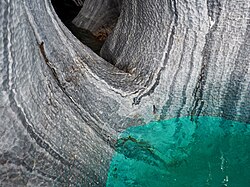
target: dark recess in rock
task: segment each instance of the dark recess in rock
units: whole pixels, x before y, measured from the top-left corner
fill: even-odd
[[[72,21],[77,15],[81,9],[82,7],[83,6],[78,6],[71,0],[51,0],[51,1],[56,12],[59,17],[62,21],[68,28],[82,43],[86,45],[90,48],[96,53],[99,54],[101,48],[105,40],[104,41],[102,36],[100,41],[99,37],[100,39],[100,36],[96,36],[94,35],[89,31],[85,29],[81,28],[78,27],[73,24]]]
[[[72,0],[51,0],[52,3],[55,10],[57,14],[64,23],[68,23],[72,21],[77,15],[81,9],[81,6],[77,6]]]

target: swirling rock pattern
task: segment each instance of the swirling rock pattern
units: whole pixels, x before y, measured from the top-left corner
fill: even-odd
[[[0,64],[0,106],[0,182],[2,186],[104,186],[115,140],[118,134],[127,127],[146,123],[153,120],[182,116],[214,115],[250,123],[250,15],[250,5],[247,0],[233,1],[201,0],[179,1],[157,0],[153,2],[149,0],[123,0],[117,25],[109,36],[101,51],[101,58],[76,39],[62,23],[54,11],[49,0],[1,0],[0,5]]]

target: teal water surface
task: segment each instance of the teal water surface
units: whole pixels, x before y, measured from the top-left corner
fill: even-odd
[[[116,143],[116,151],[111,161],[106,187],[173,187],[177,186],[184,187],[222,186],[243,187],[250,187],[250,124],[227,120],[222,118],[205,116],[206,117],[200,117],[195,121],[190,120],[190,117],[177,118],[163,121],[153,122],[143,126],[131,127],[122,133]]]

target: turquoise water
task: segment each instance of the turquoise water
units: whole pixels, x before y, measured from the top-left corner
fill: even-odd
[[[111,162],[107,182],[107,187],[179,187],[192,187],[215,186],[250,187],[250,124],[227,120],[216,117],[199,117],[196,122],[190,120],[190,116],[181,118],[149,123],[143,126],[131,127],[122,133],[116,143],[116,151]]]

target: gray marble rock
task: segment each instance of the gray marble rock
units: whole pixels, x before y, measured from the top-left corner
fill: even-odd
[[[101,49],[101,57],[80,42],[75,37],[63,24],[57,16],[49,0],[1,0],[0,5],[0,125],[0,186],[104,186],[116,138],[121,131],[130,126],[145,124],[149,121],[189,115],[194,117],[201,115],[221,116],[229,119],[250,122],[250,9],[248,0],[230,1],[207,0],[174,1],[162,0],[123,0],[119,13],[117,24]],[[109,8],[101,5],[112,1],[86,1],[83,6],[89,11],[80,13],[76,19],[75,23],[88,14],[95,17]],[[100,21],[95,24],[85,20],[86,25],[81,27],[92,31],[104,23]]]
[[[115,25],[117,21],[118,16],[119,16],[122,3],[123,0],[85,0],[82,9],[73,21],[75,25],[84,29],[90,30],[92,32],[96,32],[102,28],[103,27],[109,27],[113,28]]]

